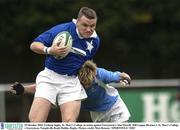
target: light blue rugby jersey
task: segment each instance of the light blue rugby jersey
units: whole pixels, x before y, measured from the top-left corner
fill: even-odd
[[[97,80],[95,80],[89,89],[86,89],[86,91],[88,98],[82,101],[81,108],[83,110],[93,111],[100,112],[109,110],[114,104],[117,100],[119,95],[118,91],[114,88],[113,87],[109,88],[106,86],[105,88],[104,85],[105,85],[112,82],[119,82],[120,80],[120,72],[114,72],[108,71],[102,68],[98,68],[97,70],[97,74],[96,76]],[[99,81],[102,82],[104,83],[99,83]]]
[[[57,34],[63,31],[67,31],[71,34],[73,41],[72,47],[76,49],[80,49],[85,54],[84,56],[71,52],[64,58],[60,60],[56,59],[52,56],[51,55],[46,57],[45,62],[45,67],[54,71],[60,74],[66,74],[70,76],[73,75],[77,75],[77,73],[84,62],[88,60],[93,58],[99,47],[100,41],[99,37],[98,36],[94,30],[94,32],[90,38],[81,38],[78,33],[78,31],[75,24],[76,24],[76,20],[71,21],[73,22],[63,23],[65,24],[60,24],[41,34],[38,37],[34,39],[34,41],[43,43],[45,46],[50,47],[52,44],[53,40]]]

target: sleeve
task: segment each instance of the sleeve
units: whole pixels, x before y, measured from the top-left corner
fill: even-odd
[[[118,71],[115,72],[109,71],[103,68],[97,68],[97,75],[96,75],[98,79],[99,79],[105,83],[118,82],[120,81],[120,74],[122,74]]]
[[[54,39],[57,34],[63,31],[67,31],[67,30],[70,25],[66,23],[64,24],[60,24],[53,27],[41,34],[36,38],[33,40],[36,42],[40,42],[44,44],[45,46],[50,47],[51,46]]]
[[[44,44],[45,46],[50,47],[52,45],[53,39],[54,38],[50,32],[47,31],[41,34],[36,38],[35,37],[34,42],[40,42]]]

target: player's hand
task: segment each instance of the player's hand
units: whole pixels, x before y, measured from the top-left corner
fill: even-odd
[[[123,72],[120,74],[121,79],[120,82],[120,84],[123,86],[129,86],[131,82],[131,78],[130,77],[127,73]]]
[[[50,52],[49,50],[50,55],[56,56],[59,55],[57,56],[62,56],[67,53],[68,49],[67,47],[62,47],[58,46],[58,42],[57,44],[53,44],[51,47]]]
[[[21,83],[17,82],[14,83],[14,84],[10,86],[10,92],[12,92],[14,94],[18,95],[22,95],[24,92],[24,87]]]

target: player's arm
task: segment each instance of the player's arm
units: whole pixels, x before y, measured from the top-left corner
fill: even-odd
[[[64,55],[67,51],[67,47],[59,47],[58,44],[54,44],[50,47],[45,46],[43,43],[39,42],[35,42],[31,43],[30,49],[34,52],[38,54],[52,55],[56,56],[54,55]]]
[[[34,84],[24,86],[20,83],[16,82],[14,84],[10,86],[10,92],[12,92],[12,93],[17,95],[21,95],[25,93],[29,93],[34,94],[36,90],[36,85]]]
[[[34,52],[38,54],[49,54],[49,53],[50,49],[49,51],[48,47],[46,47],[43,43],[39,42],[32,42],[30,46],[30,49]]]
[[[100,79],[105,83],[110,83],[114,82],[119,83],[117,82],[122,82],[122,81],[126,83],[126,84],[130,84],[131,80],[130,76],[126,73],[125,72],[121,72],[123,73],[117,71],[115,72],[109,71],[105,69],[101,68],[97,68],[97,75],[99,78]]]
[[[59,43],[55,44],[52,45],[53,39],[54,41],[54,35],[49,31],[47,31],[41,34],[36,38],[34,40],[31,44],[30,47],[30,49],[34,52],[38,54],[53,55],[53,56],[58,55],[63,55],[67,52],[67,48],[65,47],[59,47]]]
[[[34,52],[38,54],[48,54],[50,50],[47,48],[50,47],[52,44],[53,37],[52,34],[49,32],[47,31],[41,34],[33,40],[33,41],[30,46],[30,49]]]

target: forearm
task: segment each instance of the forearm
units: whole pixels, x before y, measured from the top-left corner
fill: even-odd
[[[109,71],[102,68],[97,68],[97,75],[99,78],[100,79],[105,83],[109,83],[116,82],[116,83],[120,82],[124,82],[126,84],[130,84],[131,80],[130,76],[128,74],[124,72],[121,72],[123,73],[117,71],[115,72]]]
[[[32,51],[38,54],[45,54],[44,48],[45,48],[44,44],[43,44],[40,42],[33,42],[32,44],[31,42],[30,48]]]
[[[115,72],[109,71],[103,68],[97,68],[97,75],[104,83],[119,82],[120,80],[120,72]]]
[[[28,85],[24,86],[24,93],[29,93],[34,94],[36,90],[36,84],[30,84],[32,85]]]

